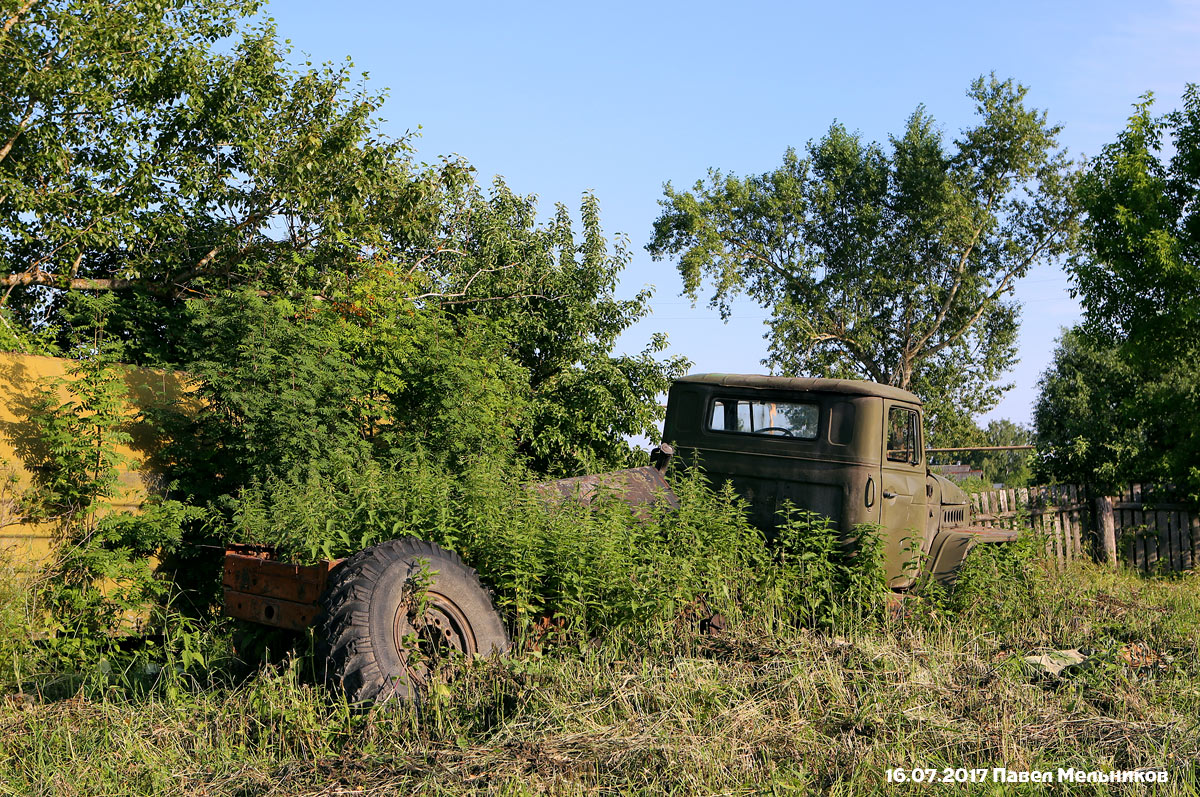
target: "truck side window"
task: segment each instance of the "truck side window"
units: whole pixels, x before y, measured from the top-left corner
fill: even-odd
[[[708,428],[713,431],[733,432],[798,438],[811,440],[817,438],[819,409],[817,404],[730,398],[714,400]]]
[[[917,422],[918,417],[917,412],[899,407],[893,407],[890,411],[888,421],[887,460],[892,461],[916,463],[920,461],[917,452],[918,441]]]

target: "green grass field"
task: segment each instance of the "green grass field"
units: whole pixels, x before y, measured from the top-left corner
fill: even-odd
[[[1079,565],[1061,574],[1039,566],[1036,579],[1018,595],[977,574],[954,609],[937,609],[930,599],[909,601],[900,616],[819,632],[782,624],[762,613],[740,619],[718,636],[701,636],[690,619],[660,623],[633,642],[624,635],[532,651],[446,673],[423,702],[354,713],[307,677],[301,656],[237,682],[211,661],[198,677],[166,670],[131,687],[129,679],[90,677],[80,684],[43,680],[42,692],[12,683],[0,709],[0,792],[25,795],[184,794],[188,795],[503,794],[730,794],[1011,793],[1016,787],[995,783],[991,767],[1013,770],[1166,770],[1170,781],[1153,785],[1021,785],[1020,793],[1200,794],[1200,661],[1196,630],[1200,607],[1200,576],[1156,580]],[[888,769],[988,768],[987,781],[938,786],[889,784]],[[1090,660],[1062,677],[1039,674],[1022,661],[1025,655],[1066,648],[1084,649]]]

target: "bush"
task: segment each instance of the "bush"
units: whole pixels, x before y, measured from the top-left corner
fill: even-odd
[[[344,556],[387,539],[410,534],[457,551],[496,592],[496,604],[521,632],[540,624],[575,640],[590,638],[618,628],[640,629],[697,611],[735,612],[748,591],[757,591],[772,563],[761,534],[747,523],[742,504],[731,491],[713,492],[704,485],[698,472],[673,480],[682,505],[680,512],[655,511],[641,519],[622,501],[600,499],[588,508],[573,502],[549,503],[530,488],[528,477],[490,461],[453,475],[418,450],[390,469],[370,460],[343,460],[330,472],[314,467],[246,489],[239,499],[230,534],[244,540],[276,545],[284,556],[306,561]]]
[[[201,519],[204,511],[157,493],[147,498],[136,513],[117,509],[127,498],[121,471],[135,471],[138,465],[125,453],[132,438],[129,393],[121,367],[116,364],[120,349],[97,331],[94,350],[84,353],[68,370],[68,377],[44,384],[28,419],[32,434],[21,454],[34,482],[19,498],[24,519],[54,524],[54,552],[38,573],[36,598],[41,604],[37,622],[52,664],[64,672],[88,671],[117,648],[122,635],[161,632],[163,611],[173,591],[170,583],[155,573],[160,557],[181,544],[185,526]]]
[[[1046,611],[1045,595],[1051,590],[1052,566],[1044,557],[1045,538],[1027,527],[1014,543],[976,545],[962,565],[957,582],[947,597],[945,609],[958,617],[958,622],[971,624],[983,631],[1018,628],[1030,623]]]
[[[863,524],[856,526],[850,537],[845,540],[829,518],[788,505],[783,512],[784,522],[780,525],[776,565],[769,574],[778,600],[790,620],[805,626],[851,628],[880,618],[889,592],[885,576],[883,548],[878,526]]]

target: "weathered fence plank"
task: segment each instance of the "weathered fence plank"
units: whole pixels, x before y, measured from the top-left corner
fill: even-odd
[[[1183,571],[1191,568],[1191,543],[1189,529],[1189,513],[1185,511],[1177,511],[1175,515],[1176,530],[1178,545],[1178,570]]]
[[[1111,567],[1116,567],[1118,560],[1116,533],[1116,519],[1114,515],[1113,501],[1111,497],[1103,496],[1096,499],[1096,524],[1100,542],[1099,549],[1103,557],[1104,562]]]
[[[1044,535],[1046,555],[1060,565],[1072,560],[1093,556],[1112,567],[1121,561],[1143,571],[1169,570],[1178,572],[1200,567],[1200,511],[1156,490],[1152,492],[1140,483],[1130,483],[1108,496],[1093,496],[1085,487],[1077,485],[1055,485],[1000,489],[978,493],[971,497],[975,523],[982,526],[1011,528],[1021,524]]]
[[[1190,527],[1190,518],[1191,514],[1188,510],[1178,513],[1180,549],[1180,570],[1191,570],[1193,565],[1192,558],[1192,551]]]
[[[1126,561],[1132,564],[1136,567],[1136,541],[1132,534],[1127,533],[1127,531],[1132,525],[1132,511],[1128,509],[1120,509],[1119,528],[1126,532],[1123,536],[1124,536],[1126,544]]]
[[[1159,538],[1157,526],[1157,517],[1154,509],[1143,509],[1142,514],[1143,533],[1146,549],[1147,571],[1153,571],[1158,565],[1162,552],[1159,545]]]
[[[1084,538],[1087,522],[1084,511],[1085,504],[1076,504],[1076,508],[1072,517],[1072,530],[1075,534],[1074,542],[1075,544],[1075,559],[1083,559],[1085,554],[1084,543]]]
[[[1183,571],[1180,526],[1178,516],[1179,512],[1164,512],[1168,530],[1168,539],[1170,554],[1170,565],[1172,571]]]
[[[1193,512],[1190,517],[1191,555],[1191,568],[1200,567],[1200,513]]]

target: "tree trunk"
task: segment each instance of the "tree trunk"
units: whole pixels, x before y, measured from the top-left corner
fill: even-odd
[[[906,358],[902,362],[899,369],[898,379],[893,385],[905,390],[910,390],[910,387],[914,369],[913,363],[911,359]]]

